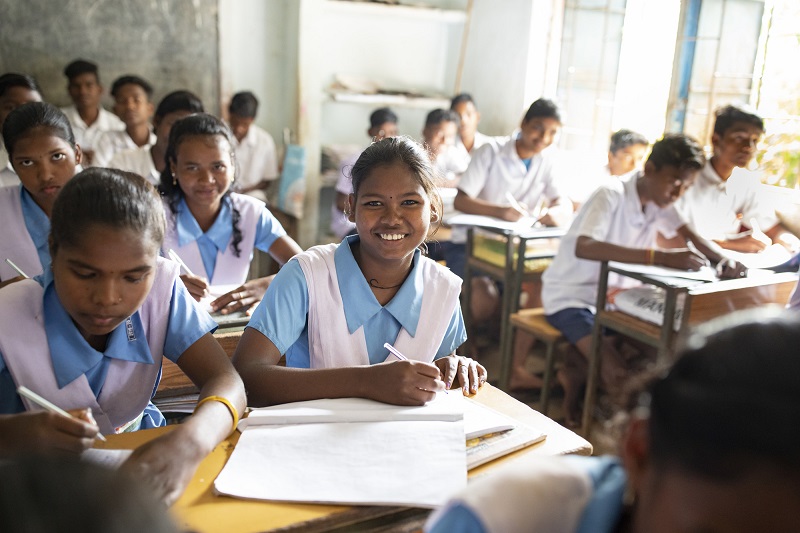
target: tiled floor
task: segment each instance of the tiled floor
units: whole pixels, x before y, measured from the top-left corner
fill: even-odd
[[[586,438],[593,444],[595,455],[616,453],[620,430],[618,418],[604,419],[598,414],[595,418],[591,434]],[[484,333],[478,333],[476,342],[478,353],[478,360],[487,370],[491,383],[499,375],[500,365],[500,356],[499,341],[492,336]],[[562,424],[564,419],[562,408],[563,391],[554,378],[547,416]],[[545,365],[544,346],[538,342],[533,348],[527,359],[526,364],[528,370],[541,376],[544,372]],[[533,409],[540,410],[540,391],[536,390],[528,391],[511,391],[510,394],[520,401],[527,404]],[[556,367],[557,369],[559,355],[557,351],[556,356]]]

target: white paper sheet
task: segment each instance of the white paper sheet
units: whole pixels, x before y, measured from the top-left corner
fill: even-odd
[[[434,421],[394,421],[388,422],[303,424],[288,426],[271,426],[251,427],[245,430],[228,462],[213,484],[218,493],[241,498],[322,503],[435,507],[444,503],[450,495],[466,486],[466,456],[463,421],[448,422]]]
[[[774,267],[782,264],[791,259],[792,255],[786,248],[779,244],[773,244],[761,252],[757,253],[742,253],[729,250],[724,251],[726,255],[740,262],[750,269],[764,269]]]
[[[516,426],[516,422],[511,418],[477,402],[468,398],[463,398],[464,410],[464,419],[465,439],[469,440],[489,434],[502,432],[510,430]]]
[[[477,215],[459,213],[446,219],[445,224],[452,226],[456,226],[460,225],[469,226],[486,227],[510,230],[520,233],[530,231],[536,222],[536,218],[532,217],[525,217],[515,222],[510,222],[492,217]]]
[[[697,271],[692,271],[676,269],[652,265],[647,265],[622,263],[611,261],[608,266],[620,268],[630,272],[663,277],[674,277],[702,281],[717,281],[718,279],[716,272],[713,268],[706,266]]]
[[[106,449],[90,448],[81,453],[81,460],[85,462],[106,468],[113,469],[119,468],[128,458],[131,454],[133,450],[127,449]]]

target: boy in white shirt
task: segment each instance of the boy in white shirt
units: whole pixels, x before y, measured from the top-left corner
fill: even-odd
[[[125,129],[124,123],[116,116],[102,107],[101,100],[103,93],[103,87],[100,82],[97,65],[93,63],[79,58],[67,65],[63,71],[68,80],[67,90],[74,105],[61,109],[70,121],[75,137],[76,143],[80,145],[86,162],[86,166],[91,166],[94,154],[94,144],[96,140],[104,131],[121,131]]]
[[[95,150],[94,166],[105,167],[109,166],[111,160],[116,153],[141,147],[149,147],[156,142],[156,136],[151,127],[150,121],[154,111],[154,107],[151,100],[153,95],[153,88],[147,81],[137,76],[128,75],[118,78],[112,85],[111,93],[115,100],[114,111],[125,125],[125,129],[121,131],[111,131],[102,133],[96,141]]]
[[[252,92],[247,91],[238,93],[233,96],[229,105],[229,124],[236,140],[235,153],[240,172],[237,188],[239,192],[248,194],[267,202],[266,190],[270,185],[279,176],[276,146],[272,136],[265,130],[254,124],[259,102]]]
[[[755,155],[758,143],[764,132],[763,120],[755,114],[735,105],[726,105],[716,111],[714,131],[711,139],[713,154],[699,174],[694,186],[675,206],[701,235],[716,242],[724,248],[747,253],[759,252],[774,242],[793,250],[797,248],[798,240],[779,222],[774,207],[765,196],[759,174],[745,170]]]
[[[456,142],[457,153],[469,163],[471,156],[482,146],[492,140],[492,137],[481,133],[477,130],[480,119],[480,113],[477,109],[473,97],[467,93],[460,93],[452,98],[451,102],[450,109],[458,114],[460,119],[458,130],[458,138]]]
[[[560,244],[557,255],[543,276],[542,300],[547,319],[553,326],[559,329],[580,354],[569,351],[563,369],[559,371],[558,378],[565,390],[565,415],[569,423],[577,423],[578,393],[585,380],[587,361],[591,348],[591,335],[595,317],[600,262],[609,260],[695,270],[711,261],[722,264],[722,276],[739,278],[747,271],[742,265],[726,257],[717,245],[699,236],[681,217],[673,204],[692,184],[705,163],[702,148],[691,138],[681,134],[668,134],[655,144],[643,170],[634,173],[625,179],[609,181],[593,194],[579,212]],[[601,380],[607,389],[617,390],[626,376],[625,360],[606,337],[601,348]],[[683,240],[684,247],[677,249],[656,249],[656,238],[658,231],[669,238],[676,236]],[[695,249],[687,247],[691,241]]]

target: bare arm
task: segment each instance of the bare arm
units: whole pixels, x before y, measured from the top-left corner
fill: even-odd
[[[523,217],[526,213],[521,212],[510,205],[501,205],[476,198],[472,198],[459,189],[455,198],[454,203],[455,209],[464,213],[493,217],[513,222],[518,220]]]
[[[654,250],[651,254],[650,249],[629,248],[593,239],[587,236],[578,236],[575,252],[578,258],[599,261],[617,261],[638,264],[650,264],[652,256],[652,264],[664,266],[672,268],[688,270],[697,270],[706,263],[706,258],[688,249],[662,250]]]
[[[735,278],[744,276],[747,270],[745,266],[727,257],[721,247],[714,242],[704,238],[699,235],[687,224],[678,229],[678,235],[682,237],[686,242],[691,242],[697,249],[701,253],[710,260],[722,266],[719,272],[720,277]]]
[[[433,398],[435,392],[446,388],[436,365],[417,362],[401,361],[368,366],[319,369],[300,369],[277,366],[281,354],[275,345],[265,336],[253,328],[246,328],[234,354],[233,361],[245,384],[251,406],[260,406],[323,398],[360,397],[401,405],[421,405]]]

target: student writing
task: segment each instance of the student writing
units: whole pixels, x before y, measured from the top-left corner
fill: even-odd
[[[142,177],[116,170],[94,168],[82,172],[65,186],[53,208],[50,243],[52,263],[40,278],[11,284],[0,290],[0,448],[6,454],[25,451],[63,449],[76,452],[89,447],[98,430],[106,434],[164,425],[164,418],[150,401],[159,381],[162,355],[177,363],[200,389],[200,399],[194,415],[176,429],[135,450],[123,467],[150,484],[157,496],[170,503],[180,495],[202,458],[230,433],[245,405],[244,387],[225,353],[211,334],[217,324],[196,305],[178,278],[178,265],[158,256],[165,229],[163,206],[155,190]],[[24,385],[64,409],[90,409],[97,424],[43,412],[17,395],[16,387]]]
[[[404,136],[379,140],[363,152],[352,169],[353,191],[349,198],[350,217],[359,232],[338,244],[314,247],[293,259],[279,272],[253,316],[234,355],[234,363],[246,382],[253,406],[320,398],[364,397],[395,404],[417,405],[433,399],[435,393],[457,382],[465,394],[474,392],[486,379],[485,369],[471,360],[454,354],[466,337],[459,302],[461,280],[446,269],[421,255],[418,247],[427,240],[431,224],[440,221],[441,204],[434,184],[435,174],[427,153],[414,141]],[[399,361],[383,346],[388,341],[411,361]],[[286,354],[286,367],[276,366],[282,354]]]
[[[50,217],[54,202],[63,187],[75,174],[82,159],[82,150],[75,140],[68,119],[58,108],[43,102],[26,103],[10,113],[3,124],[3,138],[14,169],[21,183],[14,187],[0,188],[0,255],[0,285],[18,277],[18,273],[5,263],[5,259],[10,259],[30,277],[39,275],[50,262],[48,239],[50,228]]]
[[[602,186],[590,197],[561,241],[556,257],[543,276],[542,298],[547,320],[564,334],[568,341],[577,348],[579,355],[569,350],[564,369],[557,374],[565,390],[565,408],[568,421],[573,422],[577,416],[578,391],[584,380],[586,360],[590,351],[600,265],[599,260],[658,265],[679,269],[696,270],[710,261],[723,263],[722,276],[739,277],[746,272],[742,265],[726,258],[719,246],[701,237],[680,217],[673,204],[691,185],[705,162],[701,147],[691,138],[678,134],[668,134],[655,144],[643,170],[632,174],[625,180],[612,181]],[[624,359],[607,338],[601,350],[601,380],[610,390],[617,390],[626,376]],[[683,239],[684,248],[664,250],[656,248],[656,232]],[[690,242],[696,249],[687,247]]]
[[[168,231],[165,240],[165,250],[174,249],[195,275],[183,274],[182,278],[191,294],[199,300],[215,285],[238,285],[235,289],[218,298],[211,304],[214,311],[232,312],[241,308],[249,309],[261,299],[273,276],[246,281],[254,247],[267,252],[281,265],[302,250],[260,200],[230,191],[237,172],[232,132],[220,119],[207,114],[196,114],[180,120],[172,125],[160,185],[169,209]]]

